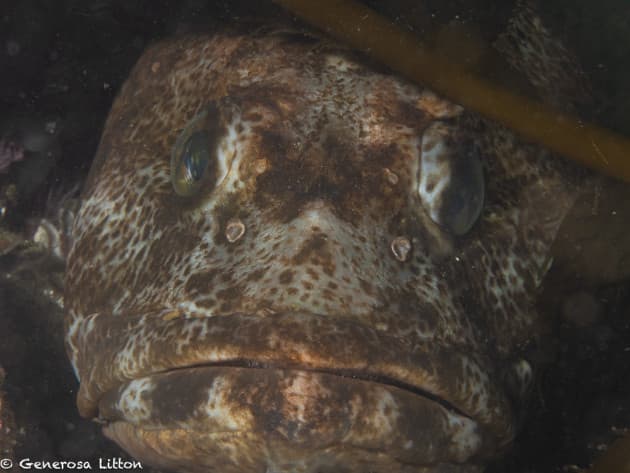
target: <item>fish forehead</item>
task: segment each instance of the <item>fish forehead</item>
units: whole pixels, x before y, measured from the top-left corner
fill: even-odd
[[[503,370],[535,334],[537,318],[531,302],[548,266],[549,247],[575,193],[563,166],[539,148],[521,142],[503,128],[487,122],[423,88],[386,73],[373,70],[353,54],[319,42],[309,44],[279,35],[220,34],[171,40],[152,47],[142,56],[113,106],[86,187],[74,231],[75,242],[68,261],[66,292],[68,351],[81,381],[80,403],[97,403],[103,386],[169,369],[164,353],[192,364],[206,362],[194,343],[215,343],[209,353],[219,361],[234,358],[288,362],[316,368],[381,366],[384,372],[412,385],[417,382],[466,405],[467,412],[508,440],[513,431],[510,409],[503,393]],[[424,211],[417,190],[423,133],[434,123],[450,123],[458,132],[453,138],[480,151],[486,185],[484,208],[478,222],[466,235],[455,237],[436,224]],[[185,126],[208,107],[221,118],[217,147],[220,181],[207,183],[192,197],[177,196],[171,182],[171,153]],[[397,259],[393,247],[404,240],[411,246],[410,258]],[[230,225],[240,229],[238,238],[229,238]],[[420,375],[409,367],[418,362]]]

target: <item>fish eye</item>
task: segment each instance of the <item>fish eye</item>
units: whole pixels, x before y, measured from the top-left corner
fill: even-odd
[[[456,236],[466,235],[478,219],[483,208],[485,189],[483,170],[478,148],[469,140],[464,139],[457,126],[441,122],[436,122],[429,126],[423,134],[421,145],[421,162],[419,167],[417,191],[425,211],[434,222]]]
[[[203,182],[212,182],[212,177],[216,175],[216,169],[217,165],[213,148],[217,146],[213,141],[212,137],[215,127],[211,124],[210,110],[205,110],[194,118],[181,133],[176,142],[172,152],[171,161],[171,179],[175,192],[181,196],[188,197],[197,193],[201,189]]]

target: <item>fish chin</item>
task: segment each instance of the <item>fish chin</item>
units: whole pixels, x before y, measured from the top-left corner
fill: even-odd
[[[137,458],[155,466],[193,472],[219,471],[224,473],[250,471],[282,473],[309,472],[393,472],[470,473],[480,471],[474,460],[484,457],[483,432],[477,422],[440,404],[436,401],[398,387],[331,373],[294,369],[218,366],[201,366],[160,373],[132,380],[104,394],[98,405],[101,418],[106,420],[105,434]]]

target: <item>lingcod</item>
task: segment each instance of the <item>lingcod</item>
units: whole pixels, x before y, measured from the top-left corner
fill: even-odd
[[[236,29],[164,40],[145,51],[112,106],[74,225],[65,286],[67,350],[80,384],[77,403],[82,416],[100,420],[105,434],[138,459],[159,467],[188,472],[349,473],[386,472],[476,473],[514,440],[535,370],[527,350],[538,339],[541,322],[533,301],[550,263],[550,246],[577,193],[578,174],[567,162],[422,86],[408,82],[357,53],[312,33],[264,28],[243,32]],[[522,51],[529,68],[538,56],[514,22],[513,51]],[[553,68],[533,67],[542,97],[541,76]]]

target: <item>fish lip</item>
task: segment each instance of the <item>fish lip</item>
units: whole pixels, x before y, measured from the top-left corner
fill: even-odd
[[[76,402],[83,417],[97,417],[99,400],[104,393],[127,381],[174,370],[245,363],[283,369],[292,369],[379,380],[384,384],[398,387],[434,401],[450,411],[479,423],[498,446],[510,443],[514,434],[510,403],[503,392],[490,384],[484,386],[483,401],[475,402],[465,395],[466,372],[487,378],[489,369],[471,354],[450,346],[440,346],[437,341],[401,340],[351,319],[342,319],[306,312],[273,313],[266,316],[239,313],[209,317],[164,310],[139,314],[120,316],[99,313],[84,317],[66,339],[71,357],[81,383]],[[307,334],[296,341],[286,335],[296,333]],[[258,340],[253,349],[246,341]],[[189,338],[182,343],[184,333]]]
[[[295,370],[303,372],[330,375],[342,378],[348,378],[393,387],[413,394],[431,401],[439,405],[448,411],[458,416],[470,419],[475,420],[472,416],[462,410],[457,406],[440,396],[432,393],[419,386],[409,384],[396,379],[371,373],[367,371],[346,370],[331,368],[322,368],[316,369],[295,365],[285,365],[269,363],[262,363],[255,360],[243,359],[236,359],[213,363],[203,363],[176,367],[165,371],[149,373],[149,376],[157,374],[171,373],[177,371],[199,368],[238,368],[257,369],[280,370]]]

